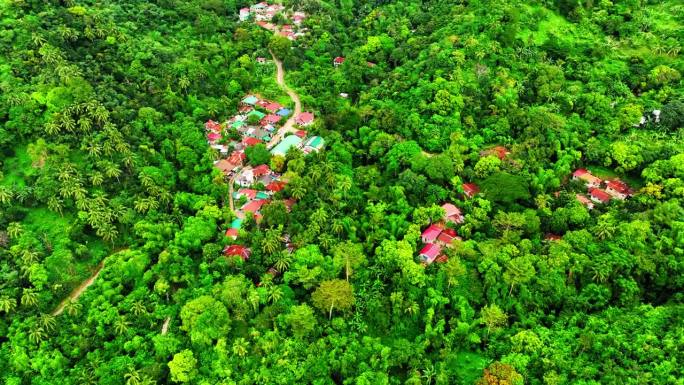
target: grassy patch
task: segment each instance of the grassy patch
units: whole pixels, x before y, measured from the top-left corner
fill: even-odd
[[[7,158],[4,162],[2,171],[3,171],[4,178],[0,180],[0,184],[7,186],[16,185],[22,187],[26,185],[26,179],[36,173],[36,169],[32,168],[32,161],[27,152],[27,146],[25,145],[16,147],[14,156]]]
[[[454,355],[451,355],[449,360],[448,367],[451,368],[461,384],[474,384],[478,378],[481,377],[483,370],[487,364],[487,359],[478,353],[462,351]]]

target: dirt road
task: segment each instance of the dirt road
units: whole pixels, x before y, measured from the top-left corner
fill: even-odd
[[[270,52],[277,69],[276,74],[276,81],[294,102],[294,111],[290,117],[278,131],[267,145],[267,148],[271,148],[281,141],[284,136],[288,133],[293,133],[296,131],[295,126],[295,117],[301,113],[301,102],[298,94],[291,89],[285,82],[285,73],[282,62],[274,55],[272,51],[268,51]]]
[[[79,286],[74,289],[68,297],[63,300],[51,314],[54,316],[60,315],[63,311],[67,303],[72,300],[77,300],[83,293],[87,288],[93,284],[99,275],[101,271],[104,266],[104,260],[99,263],[95,271],[89,278],[82,282]]]

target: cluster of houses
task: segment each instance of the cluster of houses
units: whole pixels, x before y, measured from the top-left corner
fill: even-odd
[[[460,209],[451,203],[446,203],[441,206],[445,210],[445,215],[440,222],[431,224],[421,233],[421,240],[424,245],[419,254],[419,258],[423,264],[430,264],[435,261],[440,262],[446,262],[447,257],[442,254],[443,249],[451,247],[453,240],[461,240],[454,229],[446,226],[449,224],[459,224],[463,223],[464,219],[463,215]]]
[[[299,11],[294,12],[289,16],[293,23],[284,25],[279,28],[272,22],[275,15],[283,13],[285,6],[278,4],[269,4],[266,2],[261,2],[251,6],[240,9],[239,17],[240,21],[247,21],[252,19],[261,27],[271,31],[276,32],[280,35],[294,41],[299,37],[303,36],[307,28],[300,28],[301,24],[306,18],[306,13]]]
[[[225,234],[227,238],[237,239],[241,225],[250,212],[257,222],[262,219],[261,208],[273,200],[273,195],[284,189],[287,183],[280,174],[271,170],[269,166],[264,164],[253,167],[244,165],[246,158],[245,148],[261,143],[266,144],[272,155],[284,156],[293,146],[306,154],[319,151],[325,147],[325,140],[319,136],[307,136],[307,132],[302,129],[314,123],[314,114],[310,112],[303,112],[292,118],[297,130],[279,141],[277,135],[282,121],[292,115],[292,111],[276,102],[261,98],[256,95],[247,95],[241,102],[238,113],[223,123],[210,120],[205,123],[207,140],[211,147],[219,151],[223,157],[213,165],[218,169],[239,188],[231,198],[242,203],[235,211],[237,217]],[[233,243],[224,249],[225,256],[239,256],[245,259],[249,258],[250,249]],[[233,130],[239,134],[240,139],[224,140],[224,134]],[[283,201],[289,211],[296,202],[292,199],[288,199]],[[286,247],[292,247],[286,243]]]
[[[275,102],[252,95],[248,95],[242,101],[238,113],[222,124],[209,119],[205,124],[208,141],[211,147],[219,151],[224,158],[214,163],[227,177],[232,177],[234,173],[241,168],[246,158],[245,149],[258,144],[263,143],[271,148],[271,154],[284,156],[290,148],[295,147],[299,148],[306,154],[321,150],[326,143],[320,136],[307,137],[307,132],[301,129],[296,131],[294,135],[287,136],[281,141],[276,142],[276,135],[281,123],[292,114],[291,110]],[[315,116],[310,112],[303,112],[294,117],[294,123],[303,128],[312,124]],[[240,140],[224,140],[224,133],[234,130],[240,135]]]
[[[584,183],[588,190],[588,196],[584,194],[576,194],[576,199],[589,209],[593,209],[595,204],[606,204],[612,199],[623,200],[633,195],[632,189],[624,182],[618,179],[604,180],[593,175],[588,170],[580,168],[576,170],[572,175],[572,180],[580,181]]]

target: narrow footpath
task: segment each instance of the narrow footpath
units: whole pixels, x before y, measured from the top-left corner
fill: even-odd
[[[57,316],[61,314],[69,301],[77,300],[85,291],[87,288],[93,284],[99,275],[101,271],[104,266],[104,260],[98,264],[95,272],[87,279],[72,291],[70,295],[63,300],[51,314],[53,316]]]

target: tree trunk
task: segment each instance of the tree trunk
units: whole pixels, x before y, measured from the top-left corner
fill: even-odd
[[[332,315],[334,304],[334,298],[333,301],[332,300],[329,312],[329,321],[332,317]]]

